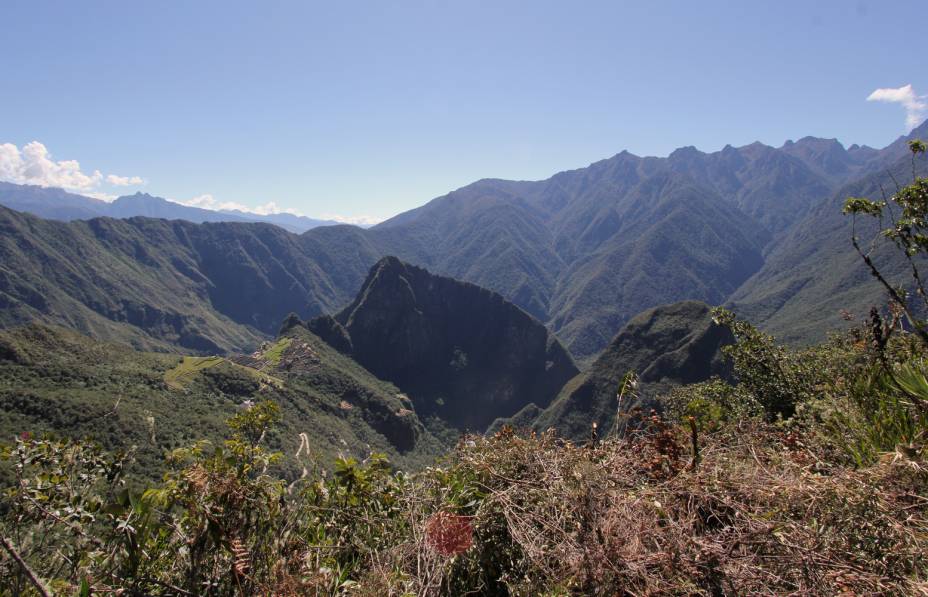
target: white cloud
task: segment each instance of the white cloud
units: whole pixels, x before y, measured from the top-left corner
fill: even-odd
[[[33,141],[23,146],[22,150],[9,143],[0,145],[0,179],[15,183],[57,187],[79,191],[95,189],[102,181],[104,176],[97,170],[89,174],[82,172],[79,162],[75,160],[53,161],[47,149],[41,142]]]
[[[269,202],[258,206],[250,211],[259,215],[266,215],[278,213],[285,213],[297,216],[302,216],[303,214],[296,210],[291,208],[283,208],[273,201]]]
[[[11,143],[0,143],[0,181],[22,184],[61,188],[90,197],[107,201],[114,201],[118,195],[108,191],[107,187],[122,187],[143,185],[147,182],[140,176],[105,175],[98,170],[88,173],[83,172],[77,160],[55,161],[45,145],[35,140],[20,148]],[[225,202],[218,200],[211,194],[203,194],[187,200],[171,200],[176,203],[215,211],[234,210],[260,215],[287,213],[298,216],[304,215],[295,209],[282,207],[273,201],[254,207],[235,202]],[[360,224],[376,223],[379,219],[366,216],[356,218],[333,216],[338,221]]]
[[[324,220],[329,220],[347,224],[352,224],[360,226],[372,226],[384,221],[386,218],[368,215],[347,216],[336,214],[324,214],[318,218]]]
[[[45,145],[37,141],[33,141],[24,145],[21,149],[10,143],[0,144],[0,180],[14,183],[59,188],[106,200],[112,200],[115,196],[99,190],[100,185],[105,181],[112,185],[121,186],[141,184],[145,181],[138,177],[125,177],[110,175],[106,177],[98,170],[85,174],[77,160],[69,160],[55,161]]]
[[[108,202],[111,202],[118,198],[118,195],[104,192],[94,191],[96,192],[82,192],[81,195]]]
[[[136,176],[128,177],[115,175],[111,174],[106,177],[106,181],[113,186],[135,186],[144,184],[145,181],[140,177]]]
[[[217,200],[212,194],[205,194],[185,200],[171,200],[183,205],[216,211],[227,211],[232,210],[259,215],[266,215],[282,213],[286,213],[298,216],[305,215],[295,209],[282,207],[273,201],[255,207],[251,207],[235,202],[224,202]],[[336,214],[325,214],[317,218],[361,226],[371,226],[381,222],[386,218],[367,215],[353,216],[347,216]]]
[[[875,90],[867,97],[867,101],[877,101],[902,104],[906,111],[906,128],[907,132],[912,130],[922,122],[928,114],[928,96],[917,96],[911,84],[897,88],[880,88]]]
[[[251,208],[239,203],[233,202],[221,202],[215,198],[210,194],[203,194],[187,200],[182,200],[172,199],[171,201],[187,206],[216,211],[227,210],[252,211]]]
[[[237,202],[224,202],[217,200],[212,194],[204,194],[185,200],[171,200],[177,203],[188,206],[217,211],[227,211],[231,210],[244,212],[259,215],[266,215],[282,213],[286,213],[301,217],[304,214],[294,209],[281,207],[274,200],[255,207],[251,207]]]

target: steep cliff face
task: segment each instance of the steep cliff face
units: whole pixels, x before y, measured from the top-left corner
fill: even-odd
[[[633,318],[587,371],[566,384],[554,402],[534,419],[531,426],[537,429],[556,428],[561,435],[581,440],[589,436],[592,423],[596,422],[601,432],[607,433],[613,425],[618,405],[616,399],[618,387],[624,375],[631,370],[637,373],[641,382],[638,393],[645,404],[659,392],[673,385],[700,382],[715,375],[724,377],[729,374],[729,365],[719,349],[734,342],[730,330],[713,323],[709,306],[695,301],[685,301],[648,310]],[[520,413],[510,421],[498,421],[494,428],[505,422],[526,425],[526,413]]]
[[[454,427],[482,431],[497,417],[512,415],[530,403],[547,406],[565,383],[579,372],[567,352],[542,324],[495,293],[474,285],[431,274],[424,269],[409,265],[393,257],[385,257],[372,268],[356,299],[346,308],[334,316],[317,318],[307,324],[312,331],[353,358],[377,376],[393,382],[411,397],[420,416],[435,415]]]

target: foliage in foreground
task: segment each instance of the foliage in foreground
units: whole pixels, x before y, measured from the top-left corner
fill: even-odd
[[[877,322],[821,347],[796,351],[777,346],[760,332],[720,311],[717,316],[733,327],[739,342],[730,350],[739,384],[713,381],[684,388],[665,398],[666,411],[622,436],[580,446],[547,434],[522,436],[507,428],[492,438],[466,437],[442,464],[412,476],[392,470],[381,456],[339,459],[332,474],[305,459],[308,437],[293,458],[307,463],[302,479],[289,483],[271,473],[279,456],[263,447],[267,432],[280,415],[273,402],[259,403],[230,420],[230,438],[221,444],[199,443],[172,453],[163,483],[137,494],[121,483],[124,460],[86,443],[24,437],[6,451],[17,476],[4,501],[0,591],[13,594],[51,593],[181,595],[269,594],[446,595],[738,594],[779,592],[805,594],[928,594],[928,476],[923,453],[928,385],[922,347],[898,328],[887,343],[878,343]],[[879,319],[881,335],[890,325]]]
[[[305,433],[293,460],[306,463],[302,477],[289,484],[272,473],[281,455],[265,448],[266,434],[279,417],[278,406],[266,400],[231,418],[229,438],[219,446],[203,442],[172,452],[163,483],[139,494],[124,488],[124,459],[89,444],[25,436],[6,451],[16,478],[2,505],[0,590],[9,594],[248,595],[254,594],[429,595],[604,595],[869,594],[928,595],[928,471],[924,454],[928,423],[928,331],[905,296],[887,285],[892,304],[887,316],[873,310],[866,325],[816,348],[792,350],[722,310],[715,317],[733,330],[737,343],[729,349],[736,385],[718,379],[682,388],[663,398],[664,412],[623,428],[623,435],[579,446],[548,434],[520,436],[507,427],[492,438],[464,438],[443,464],[412,476],[392,471],[383,457],[373,454],[363,462],[340,457],[332,474],[313,466]],[[910,257],[928,250],[928,195],[920,181],[892,198],[906,210],[886,235]],[[879,216],[887,204],[848,202],[851,213]],[[626,376],[616,406],[634,387],[634,376]],[[854,244],[877,279],[881,275],[854,238]],[[903,331],[903,316],[914,331]]]

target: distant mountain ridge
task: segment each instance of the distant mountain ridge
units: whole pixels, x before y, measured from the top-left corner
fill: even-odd
[[[373,240],[384,239],[389,252],[438,273],[471,281],[496,291],[550,325],[579,361],[588,363],[630,317],[657,304],[689,299],[718,304],[754,275],[791,229],[852,180],[886,168],[907,155],[906,139],[928,136],[928,122],[881,150],[857,146],[846,149],[835,140],[807,137],[776,148],[757,143],[707,154],[691,147],[679,149],[666,158],[638,157],[626,151],[581,169],[562,172],[546,180],[533,182],[481,180],[384,222],[370,230]]]
[[[275,224],[295,233],[301,233],[318,226],[335,225],[335,221],[314,219],[287,213],[277,213],[264,215],[235,210],[211,210],[188,206],[144,193],[123,196],[109,202],[68,192],[60,189],[0,182],[0,204],[14,210],[26,212],[48,219],[63,221],[84,220],[99,217],[128,218],[140,216],[173,220],[184,220],[195,223],[214,222],[263,222]]]
[[[849,222],[838,213],[840,195],[907,158],[906,138],[928,136],[928,123],[913,132],[880,150],[807,137],[775,149],[758,143],[707,153],[684,147],[665,158],[637,157],[626,151],[581,169],[562,172],[540,182],[480,180],[367,230],[345,225],[316,227],[297,236],[273,225],[250,223],[194,223],[144,218],[49,222],[0,207],[0,326],[11,326],[37,319],[72,327],[101,338],[128,341],[142,348],[224,351],[244,349],[276,333],[280,321],[292,310],[304,319],[338,311],[355,297],[373,265],[385,255],[492,290],[536,318],[557,335],[580,365],[590,365],[626,322],[645,309],[675,301],[696,300],[711,304],[731,303],[735,310],[797,342],[820,336],[841,322],[836,314],[843,296],[852,297],[853,307],[883,300],[878,289],[863,283],[867,273],[849,259]],[[42,205],[42,196],[57,193],[69,220],[85,212],[85,199],[48,188],[0,186],[2,201]],[[799,256],[822,268],[816,283],[833,278],[839,264],[856,272],[833,290],[860,283],[846,295],[826,289],[808,293],[808,276],[794,267]],[[830,227],[828,243],[811,242],[823,216]],[[799,247],[803,255],[788,257],[790,247]],[[879,192],[878,186],[864,185],[860,192]],[[164,205],[139,199],[154,209]]]
[[[276,334],[281,320],[291,311],[307,316],[332,311],[343,304],[345,294],[337,286],[355,283],[330,276],[319,264],[332,262],[339,245],[317,244],[270,224],[220,223],[194,224],[186,221],[143,218],[118,219],[100,218],[85,221],[55,222],[0,207],[0,326],[7,327],[38,321],[69,327],[98,338],[127,342],[141,349],[167,349],[172,346],[187,350],[215,353],[247,351]]]
[[[880,306],[886,303],[883,287],[875,280],[851,246],[851,219],[841,212],[844,200],[850,196],[878,199],[895,191],[897,183],[912,179],[913,162],[910,155],[843,186],[793,227],[784,239],[767,257],[763,266],[728,298],[728,307],[788,343],[816,342],[824,339],[827,331],[846,326],[846,315],[860,319],[866,317],[871,306]],[[870,255],[889,281],[915,292],[909,266],[889,243],[875,247]],[[858,223],[856,233],[866,247],[877,233],[876,223],[863,217]],[[928,174],[928,163],[923,159],[915,162],[914,166],[921,177]]]

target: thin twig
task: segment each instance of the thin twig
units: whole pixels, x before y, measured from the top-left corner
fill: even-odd
[[[36,589],[42,597],[51,597],[52,594],[35,572],[30,567],[9,541],[9,540],[0,535],[0,544],[5,549],[21,568],[29,581]]]

